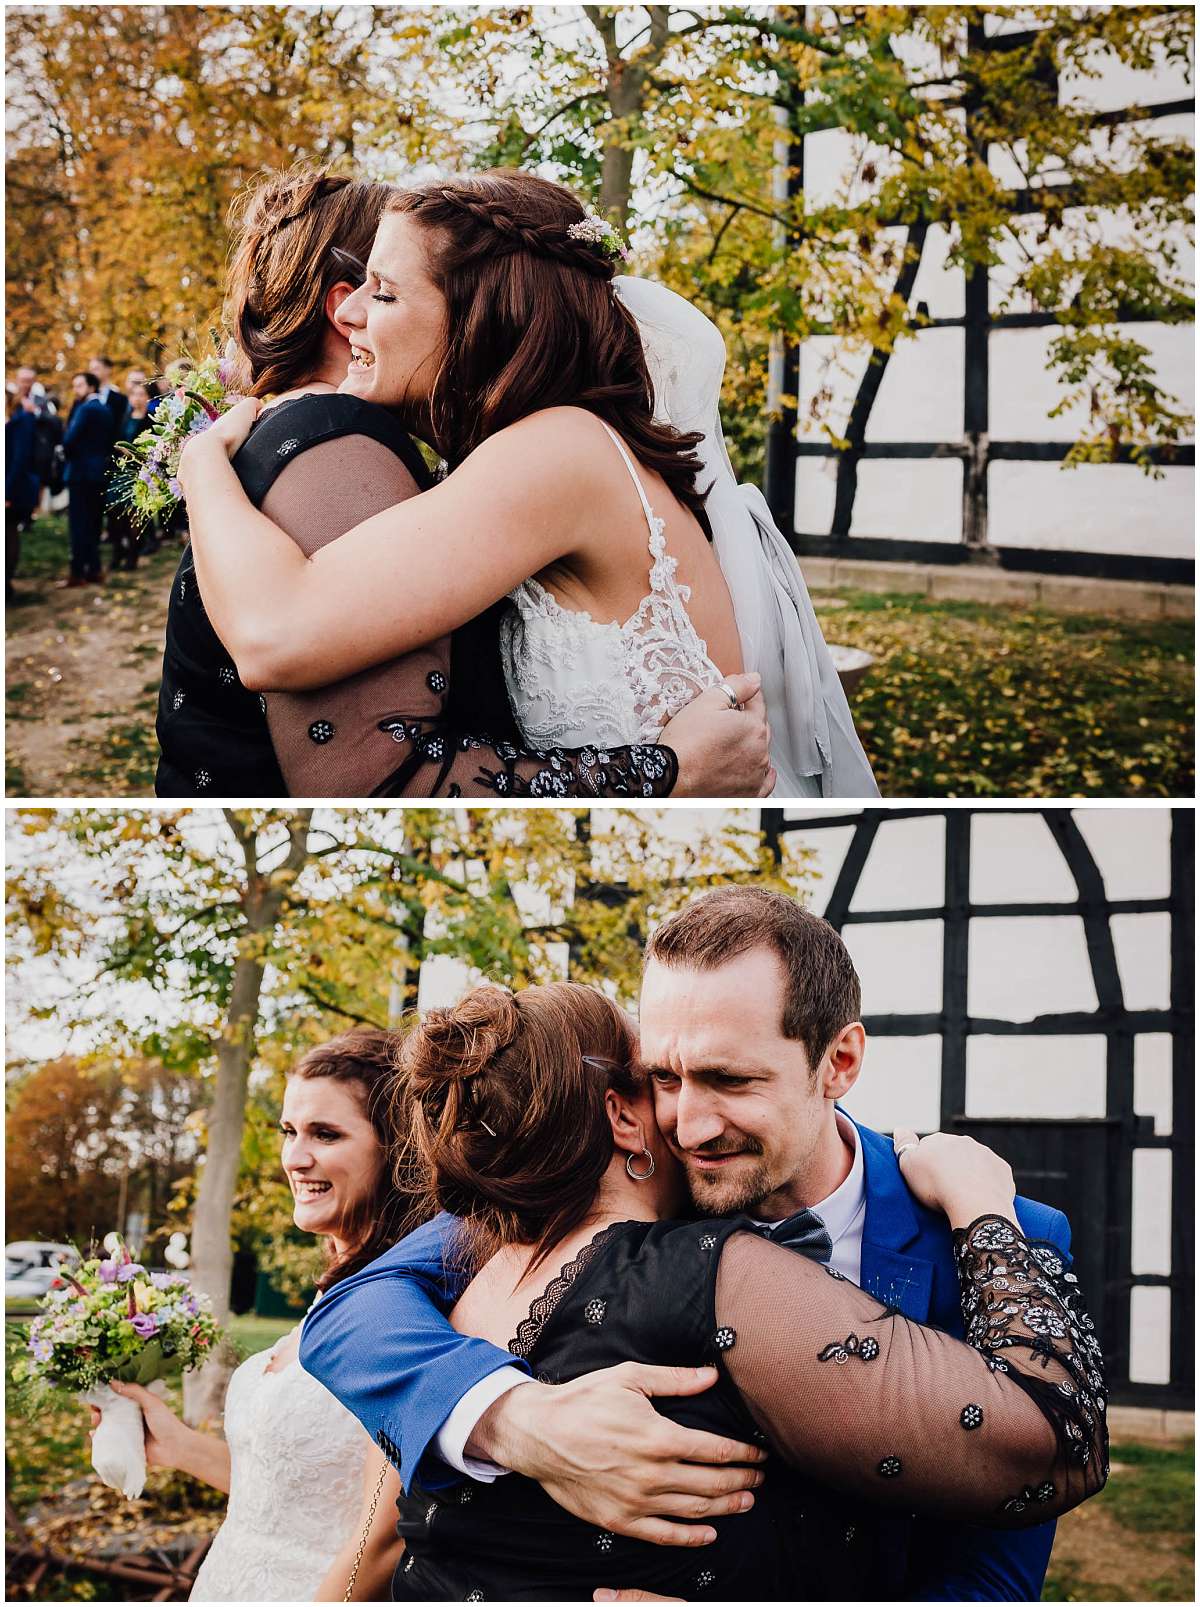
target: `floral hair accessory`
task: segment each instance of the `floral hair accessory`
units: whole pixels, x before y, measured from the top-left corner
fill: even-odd
[[[587,214],[584,218],[569,226],[566,232],[568,237],[597,247],[612,261],[627,262],[630,258],[628,247],[616,229],[596,214]]]

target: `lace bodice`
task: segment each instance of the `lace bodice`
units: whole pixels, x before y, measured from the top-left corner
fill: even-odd
[[[649,591],[626,622],[597,622],[586,612],[564,608],[535,577],[528,579],[509,594],[512,607],[500,626],[501,653],[508,693],[524,742],[537,747],[654,743],[665,723],[700,692],[722,680],[686,610],[691,590],[677,581],[677,559],[666,551],[664,520],[654,514],[634,464],[618,436],[605,424],[637,488],[649,532]]]
[[[198,1602],[311,1600],[338,1549],[354,1534],[361,1509],[363,1466],[371,1444],[360,1425],[329,1391],[295,1361],[278,1372],[267,1371],[274,1349],[249,1357],[233,1374],[226,1399],[225,1428],[231,1455],[231,1487],[226,1517],[198,1574],[190,1599]]]

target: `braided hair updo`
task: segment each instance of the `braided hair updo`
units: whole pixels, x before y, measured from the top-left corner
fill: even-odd
[[[654,394],[636,322],[610,289],[617,263],[604,245],[568,232],[586,220],[583,206],[568,189],[521,170],[495,170],[401,190],[386,209],[412,217],[425,231],[428,272],[447,305],[446,348],[428,400],[426,425],[439,452],[453,469],[485,439],[530,414],[556,406],[579,406],[596,414],[620,434],[643,464],[660,474],[675,497],[707,524],[696,479],[700,464],[693,451],[702,436],[684,434],[654,420]]]
[[[268,175],[236,199],[230,215],[234,236],[226,288],[225,313],[240,353],[238,388],[259,397],[290,390],[311,380],[318,368],[327,327],[324,305],[329,289],[353,275],[337,251],[365,264],[381,217],[395,191],[391,185],[355,180],[320,169],[297,168]]]
[[[600,991],[570,982],[525,988],[518,996],[495,986],[476,987],[452,1008],[428,1011],[403,1039],[392,1119],[403,1149],[398,1175],[402,1193],[427,1191],[417,1214],[427,1216],[444,1209],[460,1217],[466,1231],[460,1248],[470,1269],[477,1268],[506,1243],[533,1245],[533,1264],[585,1220],[614,1151],[604,1096],[610,1087],[629,1097],[641,1086],[634,1031],[626,1014]]]

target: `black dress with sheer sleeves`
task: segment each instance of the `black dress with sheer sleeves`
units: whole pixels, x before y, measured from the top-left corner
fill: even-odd
[[[887,1518],[920,1513],[1004,1529],[1046,1522],[1101,1488],[1108,1471],[1103,1364],[1074,1279],[1053,1247],[1030,1242],[1006,1219],[986,1216],[954,1236],[968,1343],[904,1317],[816,1262],[763,1237],[746,1218],[679,1223],[620,1223],[605,1230],[551,1282],[510,1344],[543,1382],[559,1383],[624,1360],[719,1367],[719,1384],[700,1396],[655,1400],[656,1409],[681,1424],[769,1446],[774,1454],[751,1511],[715,1520],[716,1542],[699,1549],[657,1546],[594,1529],[557,1506],[536,1483],[511,1473],[488,1485],[469,1480],[435,1497],[415,1488],[397,1504],[405,1552],[392,1584],[396,1600],[590,1600],[596,1587],[635,1588],[690,1600],[878,1600],[896,1597],[895,1560],[888,1554]]]
[[[259,694],[246,689],[204,610],[190,548],[184,552],[172,586],[156,726],[161,753],[155,791],[162,797],[410,796],[419,797],[654,797],[669,794],[678,775],[675,754],[662,745],[536,752],[522,744],[505,693],[497,639],[501,603],[456,632],[385,664],[312,692]],[[432,485],[433,477],[415,444],[390,411],[345,394],[311,394],[278,404],[259,419],[232,464],[248,496],[309,554],[363,520]]]

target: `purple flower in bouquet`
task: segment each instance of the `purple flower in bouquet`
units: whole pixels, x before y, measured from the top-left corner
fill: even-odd
[[[118,1266],[114,1261],[106,1260],[101,1262],[98,1269],[100,1281],[106,1284],[116,1283],[118,1279]]]
[[[116,1275],[117,1283],[127,1283],[140,1274],[144,1274],[146,1268],[135,1262],[129,1261],[119,1268]]]
[[[43,1362],[50,1360],[53,1353],[53,1346],[51,1342],[40,1334],[30,1339],[28,1347],[36,1361]]]
[[[158,1290],[163,1291],[171,1287],[174,1281],[173,1274],[162,1272],[152,1272],[150,1275],[150,1280],[153,1287]]]
[[[235,376],[236,366],[233,360],[226,358],[221,358],[218,363],[218,376],[222,385],[227,388],[232,384]]]
[[[149,1338],[157,1332],[159,1325],[157,1316],[151,1313],[139,1313],[130,1319],[131,1325],[137,1334],[143,1338]]]
[[[177,478],[172,478],[169,483],[169,489],[172,496],[178,500],[182,500],[184,494],[180,483]]]

